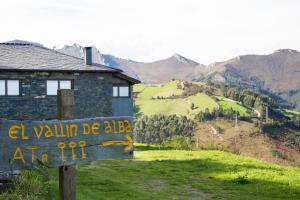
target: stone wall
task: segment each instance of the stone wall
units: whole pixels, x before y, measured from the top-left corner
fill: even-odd
[[[37,120],[44,119],[54,119],[57,117],[56,104],[56,96],[46,96],[46,80],[51,79],[57,79],[64,80],[68,79],[73,80],[75,95],[76,118],[99,117],[104,116],[112,116],[112,73],[76,73],[72,72],[68,73],[52,72],[0,72],[0,79],[17,79],[21,81],[21,95],[16,97],[12,96],[0,96],[0,118],[28,120],[37,119]]]

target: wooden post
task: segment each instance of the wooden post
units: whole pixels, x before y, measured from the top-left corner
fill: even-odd
[[[59,183],[60,199],[63,200],[75,200],[76,198],[76,188],[75,173],[76,169],[74,164],[69,166],[65,166],[59,167]],[[74,90],[58,90],[57,97],[57,112],[58,118],[59,120],[66,119],[70,119],[74,118],[75,114],[74,94]]]

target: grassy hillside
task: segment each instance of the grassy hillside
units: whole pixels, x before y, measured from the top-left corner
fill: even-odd
[[[249,116],[251,112],[253,111],[248,108],[242,105],[235,101],[224,97],[218,96],[217,97],[218,103],[223,110],[227,110],[231,108],[232,109],[237,112],[242,116]]]
[[[165,84],[159,85],[149,85],[139,84],[136,86],[134,86],[134,92],[138,93],[135,103],[140,110],[143,115],[149,115],[160,114],[169,115],[173,114],[182,115],[193,115],[199,111],[203,111],[207,108],[211,110],[218,107],[215,101],[205,94],[203,93],[199,93],[195,95],[184,98],[179,98],[173,99],[167,98],[173,96],[182,94],[183,90],[177,88],[178,81],[172,81]],[[192,104],[194,104],[195,109],[191,109]]]
[[[137,96],[141,99],[150,99],[153,97],[155,98],[159,96],[166,97],[172,96],[173,94],[175,95],[180,94],[184,91],[180,89],[177,89],[177,83],[178,85],[179,81],[172,81],[164,84],[151,85],[139,84],[135,85],[134,88],[134,92],[140,92],[139,96]]]
[[[300,191],[300,168],[284,167],[273,164],[263,162],[253,159],[219,151],[193,151],[171,150],[160,150],[156,147],[152,147],[148,148],[144,146],[142,151],[135,151],[135,160],[125,160],[97,161],[85,164],[79,165],[77,169],[77,200],[108,199],[142,200],[181,199],[227,199],[231,200],[240,199],[250,200],[257,199],[299,199]],[[48,194],[36,199],[58,199],[58,176],[57,169],[50,169]],[[38,189],[29,185],[26,187],[28,194]],[[0,199],[9,199],[13,194],[6,196],[0,196]]]
[[[198,123],[197,127],[194,133],[195,140],[198,141],[200,147],[205,148],[221,149],[243,155],[254,157],[261,160],[287,165],[295,165],[299,166],[300,160],[299,148],[291,145],[289,141],[289,137],[295,137],[295,135],[300,134],[300,132],[292,129],[277,128],[269,131],[271,133],[261,133],[259,129],[255,124],[243,121],[238,121],[238,127],[235,126],[235,121],[233,120],[218,119],[207,122]],[[281,138],[270,137],[270,134],[275,135],[277,133]],[[217,130],[214,133],[211,129]],[[271,126],[268,130],[272,128]]]
[[[220,96],[216,96],[217,102],[209,96],[204,93],[200,92],[190,96],[183,96],[184,90],[182,89],[178,89],[178,84],[181,82],[177,80],[162,84],[154,84],[150,85],[144,84],[139,84],[134,86],[134,92],[137,93],[137,98],[135,99],[135,103],[140,110],[141,114],[146,115],[162,114],[166,115],[170,115],[174,114],[181,115],[193,116],[199,112],[204,111],[207,107],[210,111],[216,108],[220,107],[224,110],[227,110],[231,108],[242,116],[250,116],[254,112],[248,108],[233,100]],[[195,85],[202,85],[205,89],[205,84],[201,83],[192,83]],[[193,103],[194,107],[192,110],[191,108]]]

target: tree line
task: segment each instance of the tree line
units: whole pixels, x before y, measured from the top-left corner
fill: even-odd
[[[143,116],[137,119],[135,126],[136,138],[134,139],[138,142],[150,144],[162,144],[164,141],[171,140],[177,137],[192,138],[192,134],[196,125],[195,120],[189,119],[185,116],[169,115],[171,116],[159,115],[154,115],[152,116]]]

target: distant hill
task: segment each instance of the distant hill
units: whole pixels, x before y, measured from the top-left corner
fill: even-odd
[[[186,58],[178,54],[174,54],[174,55],[166,59],[161,60],[148,63],[142,62],[137,62],[129,64],[128,68],[135,72],[142,81],[148,83],[161,83],[166,82],[172,79],[187,79],[188,76],[192,74],[197,74],[202,65],[196,62]]]
[[[202,65],[196,62],[186,58],[178,54],[174,54],[174,55],[170,57],[165,59],[152,62],[139,62],[131,60],[127,60],[110,55],[102,55],[105,64],[109,66],[119,68],[127,72],[132,75],[139,77],[139,79],[146,83],[161,83],[166,82],[172,79],[187,79],[187,77],[192,75],[197,74]]]
[[[187,77],[198,73],[199,70],[203,65],[191,60],[184,57],[178,54],[174,54],[174,55],[166,59],[161,60],[147,63],[145,62],[140,62],[119,58],[112,55],[105,54],[101,54],[99,50],[94,47],[93,46],[94,58],[97,62],[108,65],[108,66],[121,69],[131,76],[138,77],[142,82],[151,83],[159,83],[166,82],[172,79],[187,79]],[[56,50],[70,55],[79,57],[83,57],[83,47],[75,43],[76,44],[70,45],[66,45],[62,48]]]
[[[286,100],[298,106],[298,111],[300,108],[300,52],[289,49],[281,49],[283,50],[278,50],[271,54],[267,55],[247,55],[241,56],[222,62],[212,64],[201,69],[201,73],[189,78],[201,81],[206,80],[210,80],[229,83],[231,85],[246,87],[250,87],[254,89],[258,89],[267,90],[277,94]]]

